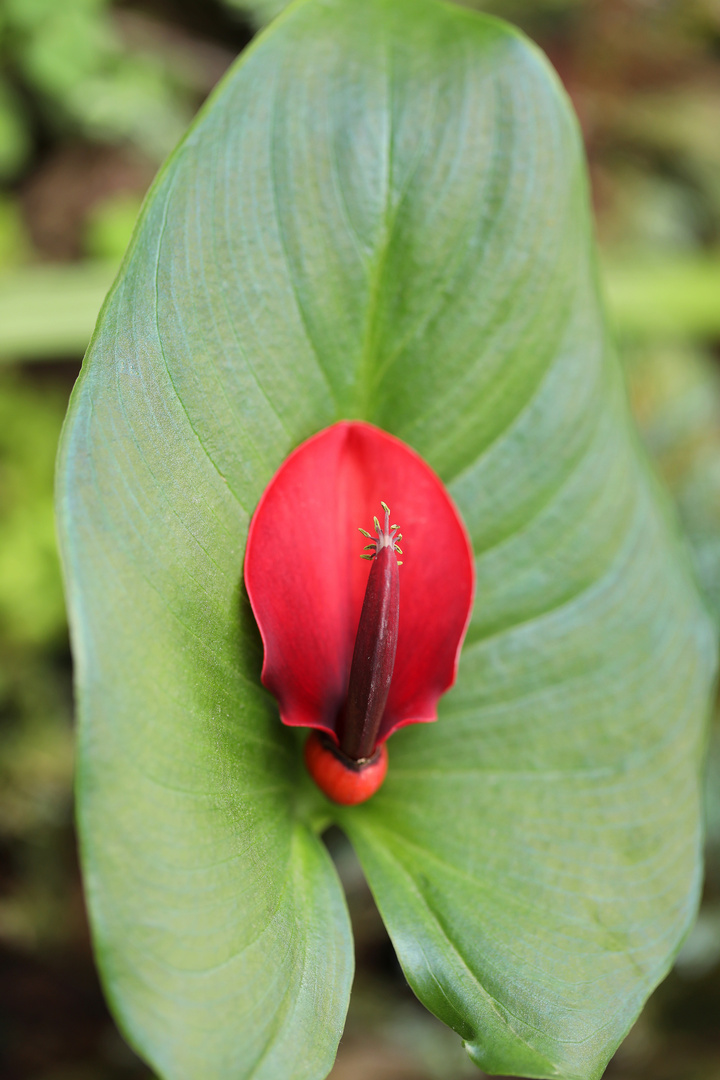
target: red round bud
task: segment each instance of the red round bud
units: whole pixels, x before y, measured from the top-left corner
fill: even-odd
[[[381,786],[386,776],[388,764],[388,752],[384,742],[370,758],[360,762],[354,762],[344,756],[328,737],[317,731],[312,731],[305,744],[305,762],[311,777],[327,797],[341,805],[356,805],[369,799]]]

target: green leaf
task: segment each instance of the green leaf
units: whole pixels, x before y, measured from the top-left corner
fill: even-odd
[[[80,715],[78,792],[83,858],[98,956],[115,1011],[130,1040],[165,1078],[322,1077],[330,1067],[346,1004],[350,967],[347,919],[331,865],[315,834],[333,814],[354,841],[412,987],[431,1010],[458,1030],[485,1070],[541,1077],[596,1078],[675,952],[694,912],[699,884],[699,764],[715,647],[671,520],[631,434],[622,382],[608,344],[597,297],[584,167],[578,130],[556,79],[535,47],[500,22],[427,0],[306,0],[279,18],[231,71],[156,182],[121,273],[103,311],[70,411],[59,463],[60,525],[76,658]],[[296,740],[259,684],[260,647],[240,582],[248,519],[272,473],[300,440],[342,416],[365,417],[412,443],[449,484],[471,532],[477,558],[477,602],[455,689],[444,700],[439,723],[397,733],[386,787],[369,805],[345,811],[330,808],[304,777]]]

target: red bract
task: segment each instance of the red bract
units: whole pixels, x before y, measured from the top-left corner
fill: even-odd
[[[372,766],[381,784],[384,770],[377,767],[379,747],[402,725],[436,720],[438,699],[452,684],[473,598],[473,561],[467,534],[447,491],[428,465],[404,443],[367,423],[343,421],[302,443],[281,466],[263,495],[250,526],[244,578],[265,647],[262,681],[278,700],[281,718],[287,725],[313,727],[326,736],[314,740],[306,756],[315,780],[335,801],[354,802],[362,799],[338,796],[336,784],[323,782],[323,759],[329,772],[336,771],[332,755],[357,776]],[[370,569],[377,563],[360,558],[366,543],[358,529],[371,529],[374,516],[381,512],[381,500],[391,507],[391,521],[401,526],[403,554],[399,575],[399,606],[394,663],[389,690],[372,745],[349,741],[343,723],[356,707],[346,708],[351,665]],[[382,531],[376,559],[396,559],[393,538]],[[337,750],[342,745],[365,746],[362,759],[351,749],[351,760]],[[378,599],[368,591],[367,610],[378,608]],[[357,658],[354,684],[370,681],[357,676]]]

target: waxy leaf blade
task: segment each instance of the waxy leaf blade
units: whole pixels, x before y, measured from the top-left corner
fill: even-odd
[[[118,1022],[132,1044],[166,1080],[299,1077],[316,1080],[329,1072],[343,1026],[353,969],[349,918],[339,882],[325,847],[298,814],[298,788],[309,785],[295,746],[280,726],[274,699],[260,687],[261,645],[242,585],[243,553],[251,512],[276,465],[278,430],[283,432],[281,456],[316,419],[317,401],[302,402],[311,377],[285,374],[279,352],[277,378],[293,397],[294,429],[249,368],[235,365],[236,325],[224,318],[229,264],[204,268],[200,221],[208,203],[202,187],[207,158],[192,134],[157,181],[118,281],[105,306],[69,414],[59,461],[59,518],[75,656],[79,711],[77,796],[84,874],[98,962]],[[225,123],[221,100],[209,114],[212,142],[220,153],[225,143],[211,122]],[[239,420],[238,408],[254,417],[249,425]],[[225,176],[231,192],[237,179],[230,169]],[[199,283],[205,304],[190,293]],[[252,276],[248,289],[266,287]],[[246,317],[259,318],[249,302]]]
[[[301,440],[344,416],[368,419],[413,445],[448,484],[469,528],[476,556],[477,601],[455,688],[441,704],[439,721],[392,737],[387,784],[369,805],[335,814],[355,843],[409,979],[425,1004],[459,1031],[487,1072],[596,1078],[673,955],[694,911],[699,879],[698,767],[715,647],[665,506],[640,460],[598,304],[581,142],[562,90],[538,51],[502,23],[429,0],[307,0],[280,17],[233,69],[156,182],[122,273],[102,315],[70,412],[60,463],[59,507],[80,701],[79,810],[86,880],[101,968],[123,1029],[163,1077],[323,1077],[329,1068],[346,1004],[350,966],[347,922],[333,871],[311,828],[328,809],[303,776],[298,746],[260,685],[260,645],[240,585],[249,517],[274,471]]]

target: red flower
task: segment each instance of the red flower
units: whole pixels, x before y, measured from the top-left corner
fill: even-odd
[[[263,684],[277,697],[283,723],[317,729],[306,746],[307,768],[327,795],[346,805],[365,800],[381,785],[387,766],[386,740],[401,725],[436,720],[438,699],[454,682],[459,651],[470,615],[474,580],[472,554],[466,531],[444,486],[426,463],[404,443],[367,423],[343,421],[310,438],[288,457],[265,490],[251,523],[245,561],[245,581],[264,644]],[[375,538],[366,531],[375,518]]]

